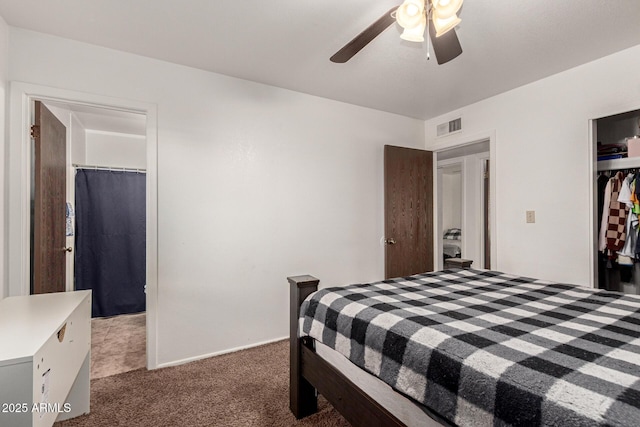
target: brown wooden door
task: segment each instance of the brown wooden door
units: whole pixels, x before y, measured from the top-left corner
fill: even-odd
[[[384,182],[385,218],[385,278],[401,277],[433,270],[433,155],[430,151],[391,146],[384,146]]]
[[[35,102],[35,123],[32,129],[32,135],[34,139],[34,188],[33,239],[33,276],[32,293],[36,294],[65,291],[65,248],[66,244],[65,229],[66,175],[66,127],[39,101]]]

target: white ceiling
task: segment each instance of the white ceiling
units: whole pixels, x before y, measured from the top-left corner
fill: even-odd
[[[302,92],[422,119],[427,119],[640,43],[640,0],[466,0],[459,14],[462,20],[457,30],[464,53],[452,62],[439,66],[433,58],[427,62],[425,47],[400,40],[400,29],[394,24],[346,64],[334,64],[329,61],[330,56],[400,0],[276,0],[270,1],[182,0],[0,0],[0,15],[11,25],[95,44]]]

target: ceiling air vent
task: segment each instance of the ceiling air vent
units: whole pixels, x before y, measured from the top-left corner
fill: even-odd
[[[437,137],[445,136],[455,132],[458,132],[462,130],[461,118],[457,118],[446,123],[443,123],[437,126]]]

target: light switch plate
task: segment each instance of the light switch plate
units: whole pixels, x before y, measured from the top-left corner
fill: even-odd
[[[526,222],[529,223],[535,223],[535,211],[531,211],[533,210],[529,211],[526,211]]]

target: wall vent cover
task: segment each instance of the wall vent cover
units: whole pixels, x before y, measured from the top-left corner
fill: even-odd
[[[452,133],[461,131],[462,127],[461,118],[458,118],[442,124],[437,126],[437,137],[448,135]]]

